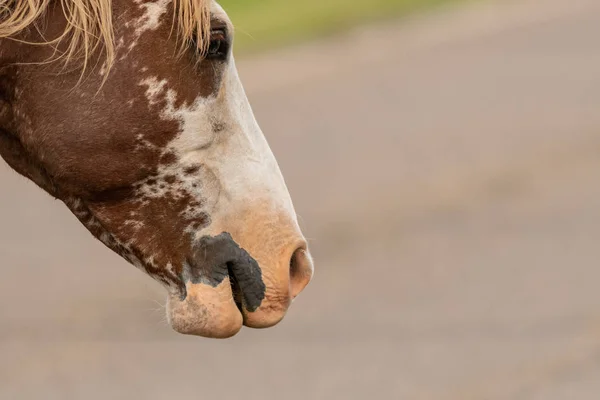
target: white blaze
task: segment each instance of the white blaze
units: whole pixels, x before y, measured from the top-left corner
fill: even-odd
[[[199,199],[207,200],[204,209],[216,221],[221,216],[231,215],[258,202],[274,216],[284,214],[296,223],[296,215],[284,180],[274,156],[256,120],[238,75],[232,55],[227,64],[223,66],[221,86],[215,94],[208,97],[198,96],[191,105],[175,106],[178,95],[168,82],[155,77],[146,77],[139,83],[147,88],[146,96],[150,106],[166,99],[166,104],[161,113],[162,118],[180,122],[180,132],[164,151],[174,153],[179,160],[175,165],[162,167],[158,175],[176,174],[179,185],[183,185],[186,192]],[[136,30],[155,29],[164,13],[164,9],[171,0],[161,0],[156,2],[143,4],[148,10]],[[218,4],[213,1],[212,12],[215,17],[228,21],[226,14]],[[191,177],[184,174],[185,167],[202,165],[199,176]],[[215,129],[215,125],[221,125],[223,129]]]

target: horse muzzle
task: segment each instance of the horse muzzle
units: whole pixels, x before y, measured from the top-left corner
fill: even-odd
[[[304,239],[284,248],[277,254],[259,254],[255,259],[251,254],[251,249],[247,250],[239,246],[229,233],[223,233],[217,236],[204,236],[194,246],[192,256],[184,265],[181,280],[182,293],[170,295],[167,308],[169,321],[174,330],[180,333],[211,338],[228,338],[237,334],[244,325],[253,328],[267,328],[275,325],[283,319],[292,301],[311,280],[313,273],[313,264]],[[261,249],[265,247],[263,242]]]

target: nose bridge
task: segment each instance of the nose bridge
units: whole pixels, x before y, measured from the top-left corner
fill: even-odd
[[[284,179],[274,155],[254,116],[252,109],[238,75],[234,60],[232,59],[225,76],[219,98],[222,115],[226,115],[228,128],[227,139],[224,143],[227,160],[218,162],[222,191],[214,216],[211,234],[217,235],[226,232],[257,261],[265,273],[265,281],[272,290],[279,291],[281,296],[288,297],[289,284],[290,278],[290,261],[298,248],[306,248],[306,244],[300,230],[292,201]]]
[[[230,199],[237,204],[232,204],[234,209],[244,208],[247,204],[253,204],[252,208],[261,207],[261,212],[266,214],[269,207],[274,208],[272,212],[286,214],[296,223],[295,211],[284,179],[274,155],[256,119],[238,74],[235,62],[232,58],[223,83],[219,101],[222,108],[221,114],[226,116],[228,129],[225,153],[227,157],[226,165],[222,165],[221,177],[225,186],[225,191],[230,194]]]

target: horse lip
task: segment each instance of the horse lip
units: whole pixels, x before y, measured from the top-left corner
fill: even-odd
[[[173,292],[178,295],[179,301],[184,302],[187,298],[188,294],[185,280],[183,278],[179,277],[179,282],[177,282],[177,287],[173,288]]]
[[[217,236],[204,236],[194,244],[193,253],[187,257],[180,275],[180,300],[185,301],[188,295],[186,288],[189,284],[202,284],[216,289],[223,284],[230,285],[229,291],[236,306],[243,317],[258,310],[266,296],[267,288],[263,279],[262,271],[257,261],[234,241],[229,233],[225,232]],[[228,277],[229,281],[225,282]]]
[[[234,274],[233,273],[232,268],[230,264],[228,264],[227,269],[229,277],[233,299],[239,311],[244,315],[243,306],[243,295],[242,290]]]
[[[243,300],[243,292],[241,287],[238,282],[232,269],[233,265],[231,263],[227,263],[219,268],[227,271],[231,288],[233,299],[238,309],[242,315],[244,315]],[[183,302],[187,297],[187,291],[186,282],[190,281],[190,278],[186,272],[186,269],[192,266],[187,262],[185,268],[184,266],[184,271],[180,277],[175,290],[179,295],[179,300]]]
[[[172,292],[168,299],[167,312],[167,318],[172,328],[177,332],[182,334],[221,339],[232,337],[242,329],[244,321],[244,316],[234,298],[230,282],[224,278],[221,284],[215,287],[200,279],[196,282],[189,280],[185,281],[185,296],[181,296],[180,293]]]

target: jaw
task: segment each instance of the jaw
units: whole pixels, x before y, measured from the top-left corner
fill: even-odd
[[[201,283],[197,284],[190,283],[186,285],[187,294],[184,300],[176,295],[169,295],[167,307],[167,316],[170,324],[175,331],[182,334],[221,339],[228,338],[236,335],[241,329],[243,325],[243,317],[234,299],[230,281],[227,277],[219,286],[215,287]]]

